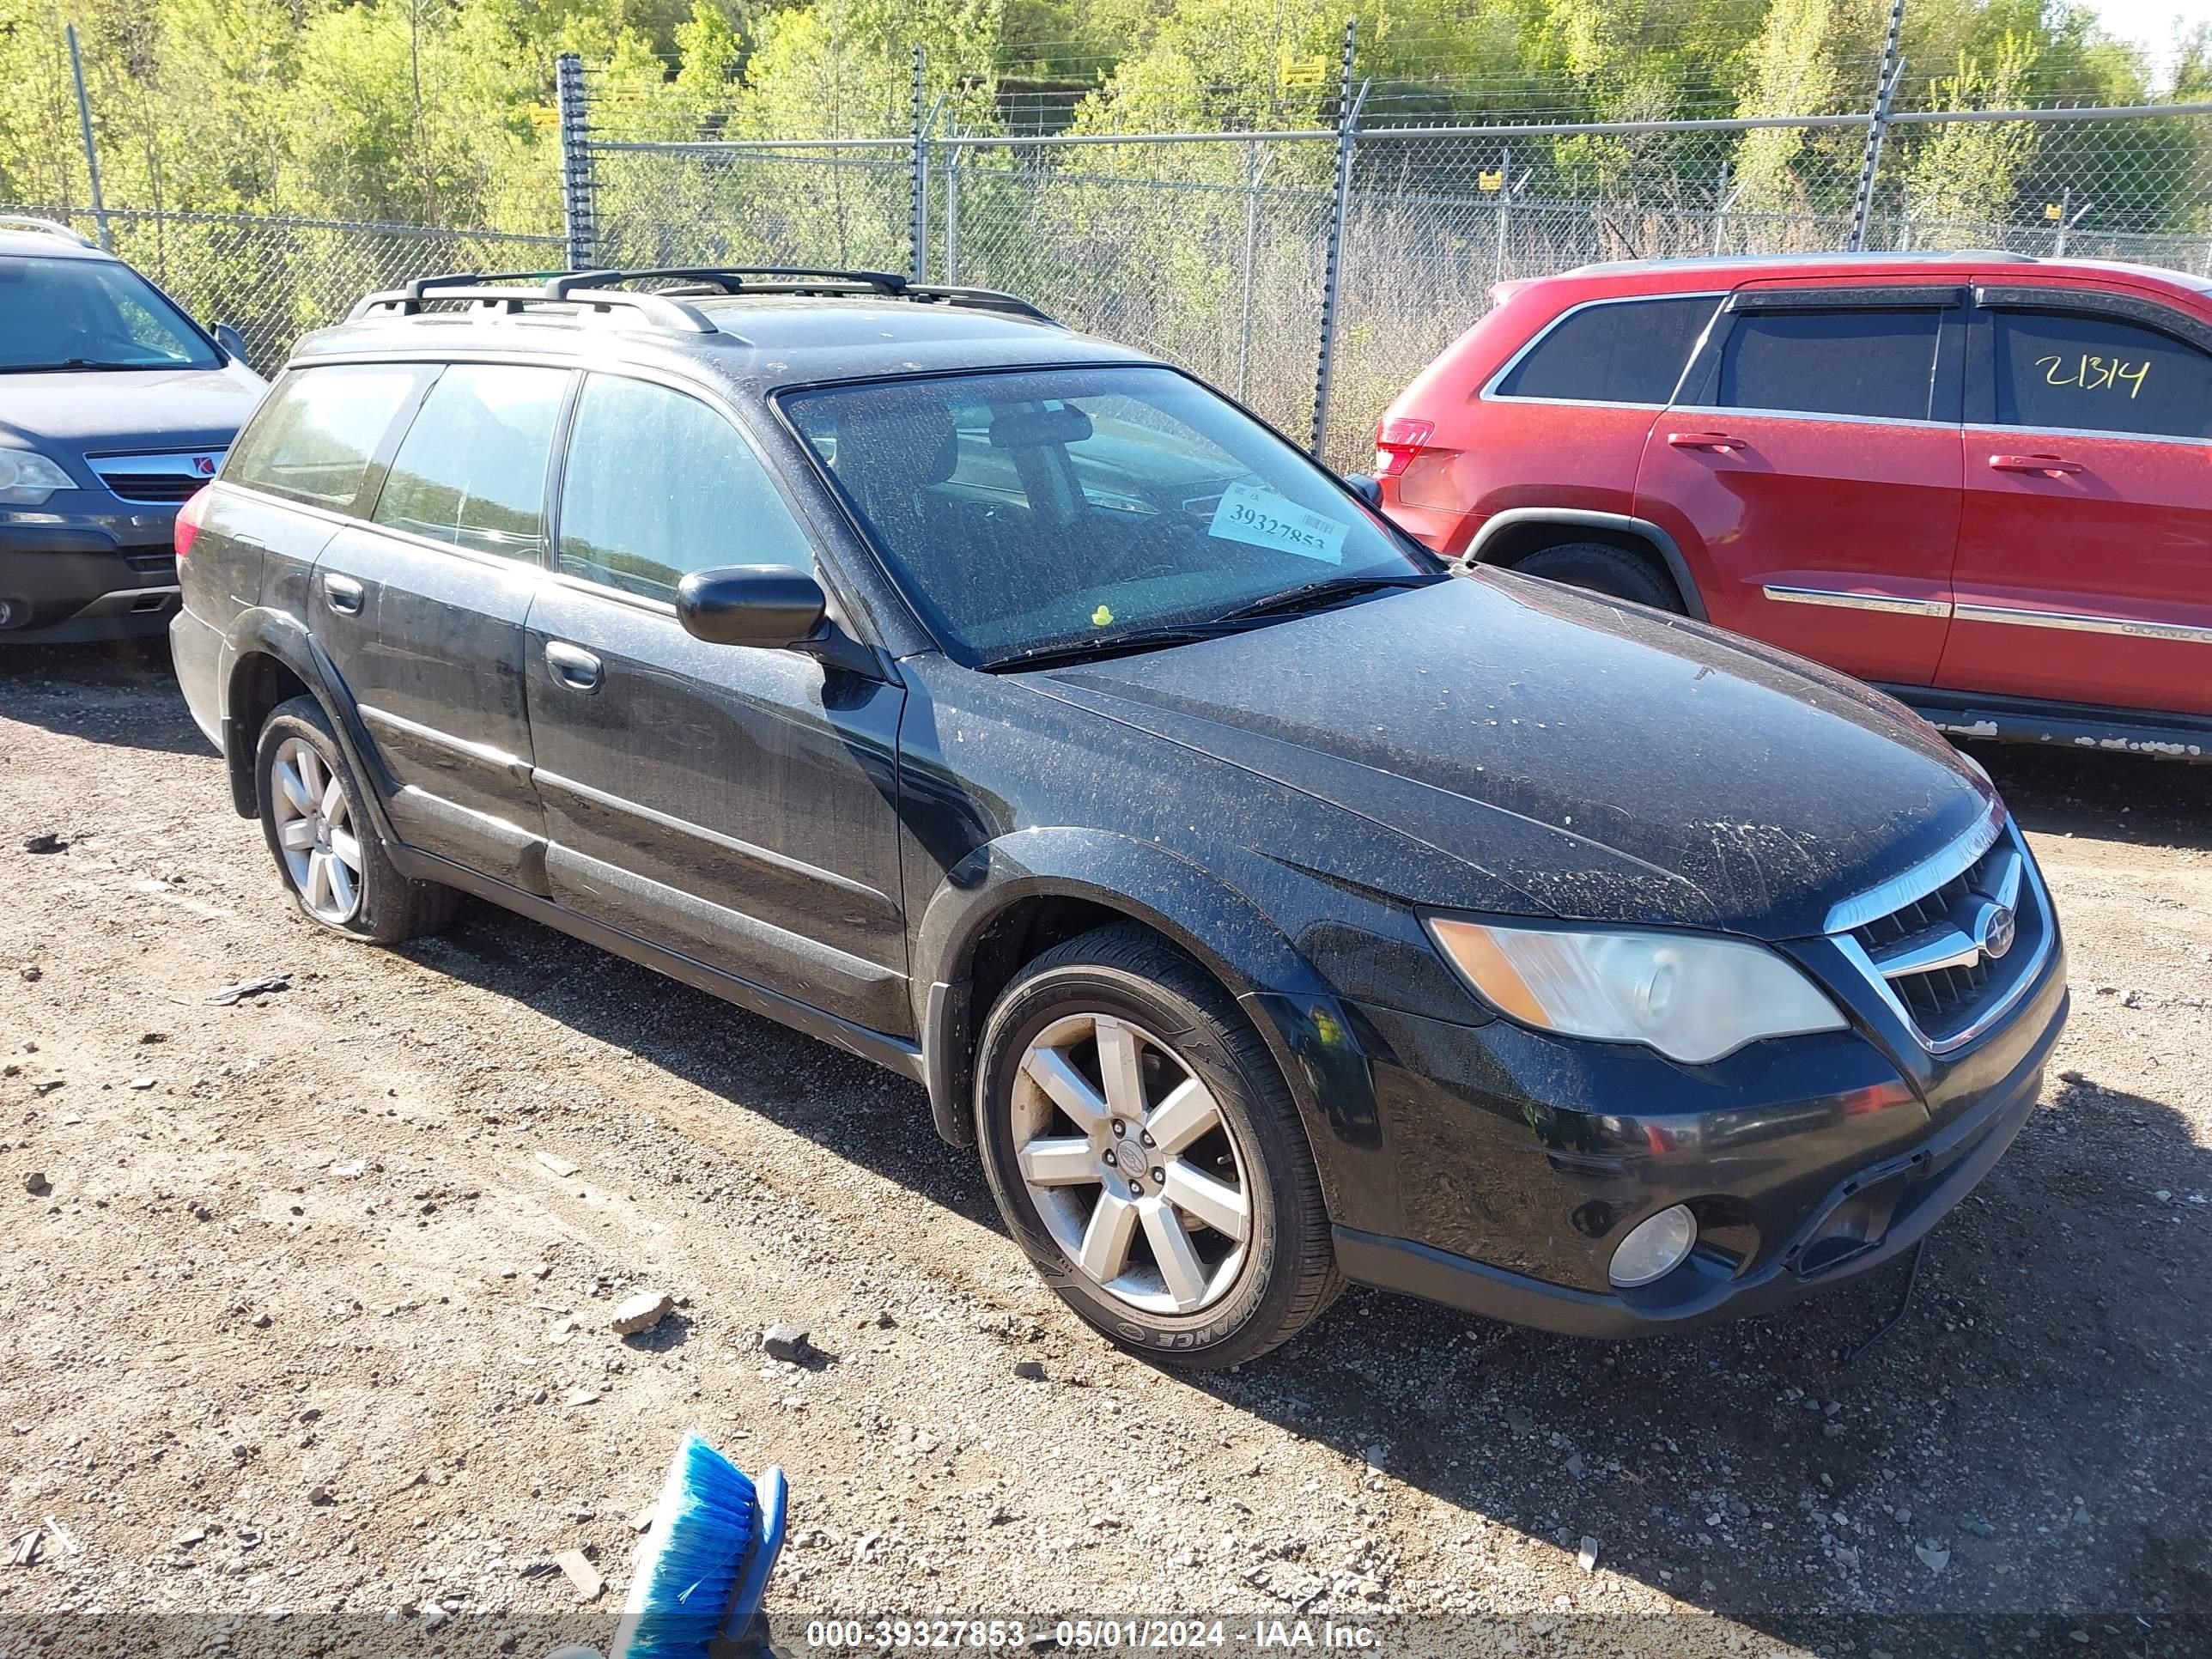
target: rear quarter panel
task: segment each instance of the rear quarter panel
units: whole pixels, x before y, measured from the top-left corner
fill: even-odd
[[[1613,297],[1612,289],[1565,283],[1506,289],[1498,307],[1441,356],[1390,406],[1384,418],[1400,416],[1433,422],[1432,452],[1416,459],[1403,476],[1383,482],[1385,509],[1395,522],[1447,557],[1462,555],[1484,522],[1497,513],[1520,507],[1563,507],[1627,515],[1632,510],[1638,464],[1659,410],[1649,408],[1528,399],[1483,398],[1482,390],[1516,355],[1561,313],[1591,299]]]

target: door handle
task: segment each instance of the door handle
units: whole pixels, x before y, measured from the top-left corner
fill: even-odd
[[[360,614],[363,605],[364,589],[361,582],[349,577],[335,574],[326,574],[323,580],[325,603],[330,610],[338,614],[350,616]]]
[[[1988,458],[1990,469],[2007,471],[2036,473],[2052,477],[2081,473],[2085,470],[2081,465],[2056,456],[2039,454],[1993,454]]]
[[[1666,441],[1674,447],[1726,452],[1748,448],[1742,440],[1729,434],[1709,432],[1671,432],[1667,434]]]
[[[601,684],[602,665],[599,659],[587,651],[559,641],[549,641],[544,647],[544,658],[556,680],[568,688],[581,691],[595,691]]]

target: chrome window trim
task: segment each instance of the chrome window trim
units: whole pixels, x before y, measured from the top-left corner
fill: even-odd
[[[1929,1054],[1943,1056],[1972,1042],[2008,1016],[2039,978],[2056,946],[2057,931],[2055,915],[2040,876],[2015,825],[2006,823],[2001,833],[2009,835],[2020,856],[2025,884],[2034,897],[2044,931],[2034,955],[2021,969],[2007,991],[1978,1013],[1970,1024],[1941,1041],[1929,1037],[1862,945],[1847,932],[1838,933],[1831,942],[1863,974],[1870,986]]]
[[[1961,422],[1920,418],[1856,415],[1772,408],[1703,404],[1699,405],[1669,405],[1672,412],[1686,416],[1778,419],[1936,430],[1955,434],[1961,430]]]
[[[1491,394],[1486,391],[1480,401],[1500,404],[1559,407],[1579,409],[1606,409],[1644,411],[1659,413],[1671,406],[1666,404],[1597,399],[1584,399],[1510,394]]]
[[[1945,619],[1953,614],[1953,604],[1948,599],[1923,599],[1783,584],[1764,584],[1761,592],[1769,601]]]
[[[1953,605],[1954,620],[2197,644],[2212,644],[2212,626],[2160,623],[2073,612],[2052,612],[1992,605],[1961,600]]]
[[[1602,307],[1646,304],[1671,301],[1705,300],[1713,301],[1717,316],[1719,302],[1729,297],[1731,289],[1720,289],[1602,296],[1581,301],[1559,313],[1518,349],[1493,373],[1478,394],[1477,401],[1585,408],[1607,408],[1662,410],[1670,406],[1670,403],[1628,402],[1601,398],[1559,398],[1499,393],[1498,387],[1554,331],[1579,313]],[[1676,378],[1675,389],[1679,392],[1683,376],[1698,359],[1705,337],[1703,333],[1692,343]]]
[[[1844,941],[1852,930],[1900,909],[1971,868],[1996,842],[2007,825],[2008,815],[2002,801],[1992,799],[1981,820],[1953,843],[1916,865],[1856,895],[1837,902],[1829,911],[1822,931]]]

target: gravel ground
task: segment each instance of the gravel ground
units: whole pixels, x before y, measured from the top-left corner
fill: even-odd
[[[1930,1241],[1910,1316],[1859,1360],[1838,1362],[1895,1304],[1898,1272],[1769,1319],[1616,1346],[1540,1335],[1362,1291],[1264,1364],[1207,1380],[1158,1372],[1103,1345],[1059,1308],[1000,1230],[973,1159],[938,1142],[915,1086],[549,931],[473,904],[447,935],[392,953],[322,936],[295,915],[157,657],[80,649],[0,653],[0,1195],[9,1233],[0,1328],[0,1650],[36,1616],[113,1612],[106,1651],[277,1629],[334,1650],[392,1651],[428,1632],[498,1633],[512,1651],[543,1652],[558,1632],[605,1644],[645,1504],[678,1434],[695,1424],[744,1464],[790,1472],[795,1531],[770,1595],[781,1641],[799,1653],[817,1614],[1020,1617],[1206,1614],[1238,1650],[1297,1620],[1367,1632],[1384,1653],[2205,1653],[2212,1596],[2206,1401],[2212,982],[2212,773],[2091,753],[1984,750],[2040,856],[2069,933],[2075,1011],[2040,1107],[2007,1160]],[[658,1328],[617,1338],[611,1310],[641,1289],[678,1298]],[[811,1333],[807,1364],[769,1359],[758,1339],[776,1321]],[[211,1007],[218,986],[276,972],[290,989]],[[573,1550],[608,1581],[591,1601],[550,1561]]]

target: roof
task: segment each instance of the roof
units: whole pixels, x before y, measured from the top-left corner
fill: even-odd
[[[1613,261],[1590,264],[1528,282],[1528,285],[1568,283],[1602,283],[1623,278],[1695,281],[1737,275],[1749,278],[1803,276],[1838,276],[1922,274],[1933,270],[2033,271],[2051,276],[2100,275],[2200,292],[2212,292],[2212,281],[2166,267],[2084,258],[2055,258],[2004,251],[1981,249],[1858,252],[1838,252]]]
[[[678,361],[710,368],[718,379],[757,392],[817,381],[1076,362],[1146,363],[1156,361],[1136,350],[1070,331],[1032,311],[960,301],[920,289],[897,297],[864,290],[830,293],[669,294],[681,307],[640,307],[625,302],[601,313],[587,309],[611,296],[586,289],[563,303],[541,299],[518,308],[429,294],[434,308],[407,314],[396,304],[360,307],[348,322],[307,335],[295,349],[294,362],[338,357],[527,350],[556,357],[641,364]]]
[[[52,221],[0,213],[0,256],[67,258],[106,260],[114,258],[70,228]]]

